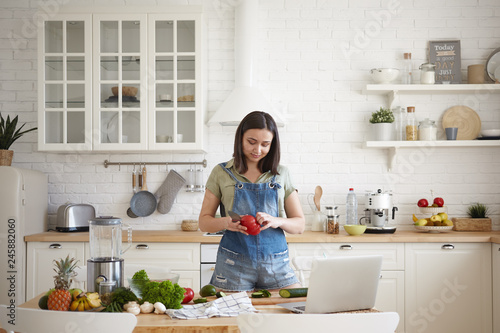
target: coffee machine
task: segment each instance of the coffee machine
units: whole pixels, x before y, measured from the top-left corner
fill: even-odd
[[[132,228],[128,225],[122,224],[121,219],[116,217],[101,217],[103,216],[89,220],[89,237],[90,257],[87,261],[87,290],[90,292],[100,292],[100,287],[106,286],[106,288],[113,289],[124,285],[124,259],[120,257],[124,252],[130,248],[132,240]],[[122,226],[126,226],[128,230],[128,245],[122,250]]]
[[[392,206],[392,193],[389,191],[383,191],[380,189],[376,190],[378,191],[365,193],[365,216],[361,217],[359,223],[367,225],[365,233],[393,233],[396,231],[396,227],[389,225],[389,213],[392,212],[392,221],[395,217],[395,212],[398,208]]]

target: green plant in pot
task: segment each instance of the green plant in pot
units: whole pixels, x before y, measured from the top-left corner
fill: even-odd
[[[481,203],[475,203],[468,206],[466,213],[467,213],[468,217],[458,218],[453,218],[452,220],[454,224],[454,230],[459,231],[491,231],[491,218],[487,217],[490,212],[488,207]]]
[[[393,133],[393,129],[392,124],[395,119],[393,112],[389,109],[381,107],[378,111],[372,113],[370,120],[369,120],[372,125],[373,131],[374,140],[379,141],[388,141],[392,139]]]
[[[8,149],[14,142],[25,134],[29,132],[33,131],[38,128],[36,127],[23,131],[22,130],[25,125],[25,123],[18,127],[18,116],[17,116],[11,120],[9,115],[5,120],[0,112],[0,165],[9,166],[11,165],[13,156],[13,151]]]

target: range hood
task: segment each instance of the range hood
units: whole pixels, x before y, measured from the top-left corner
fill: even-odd
[[[235,69],[235,88],[207,123],[211,124],[218,123],[224,126],[237,126],[244,117],[249,113],[253,111],[263,111],[272,115],[278,126],[284,126],[283,118],[275,111],[258,88],[254,86],[255,58],[256,51],[258,47],[256,43],[256,35],[258,28],[255,23],[258,21],[258,0],[240,0],[235,9],[235,26],[234,47]]]

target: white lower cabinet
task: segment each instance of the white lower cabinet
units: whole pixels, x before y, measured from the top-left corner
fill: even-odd
[[[129,275],[135,273],[126,268],[128,264],[131,267],[144,269],[148,272],[148,267],[157,267],[168,268],[172,272],[178,273],[180,276],[178,284],[182,287],[189,287],[196,291],[200,289],[200,243],[132,243],[132,247],[123,254],[125,270],[125,281]]]
[[[60,242],[56,243],[46,242],[27,242],[27,253],[26,300],[29,300],[54,287],[54,260],[65,259],[68,255],[75,258],[79,261],[77,265],[82,266],[86,265],[84,253],[84,242]]]
[[[445,332],[464,333],[477,332],[487,333],[492,332],[492,296],[491,247],[490,243],[456,243],[452,244],[436,243],[406,243],[405,248],[405,260],[406,264],[405,287],[406,333],[434,332],[439,333]]]
[[[349,244],[337,243],[289,243],[289,252],[290,260],[298,256],[326,257],[343,256],[378,255],[382,255],[383,259],[381,277],[377,293],[377,299],[375,304],[375,308],[382,311],[393,311],[399,313],[400,319],[397,332],[404,332],[405,323],[404,292],[404,243],[353,243]],[[303,272],[305,283],[307,287],[310,272],[306,270]]]
[[[492,285],[493,291],[493,333],[500,333],[500,244],[492,244],[492,271],[493,269],[492,275],[493,281]]]

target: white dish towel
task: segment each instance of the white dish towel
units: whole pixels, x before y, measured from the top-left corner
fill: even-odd
[[[201,319],[215,317],[232,317],[237,316],[242,313],[250,312],[254,312],[258,311],[253,306],[251,300],[245,291],[222,297],[210,302],[202,303],[191,305],[183,305],[183,309],[167,309],[166,312],[172,319]]]

